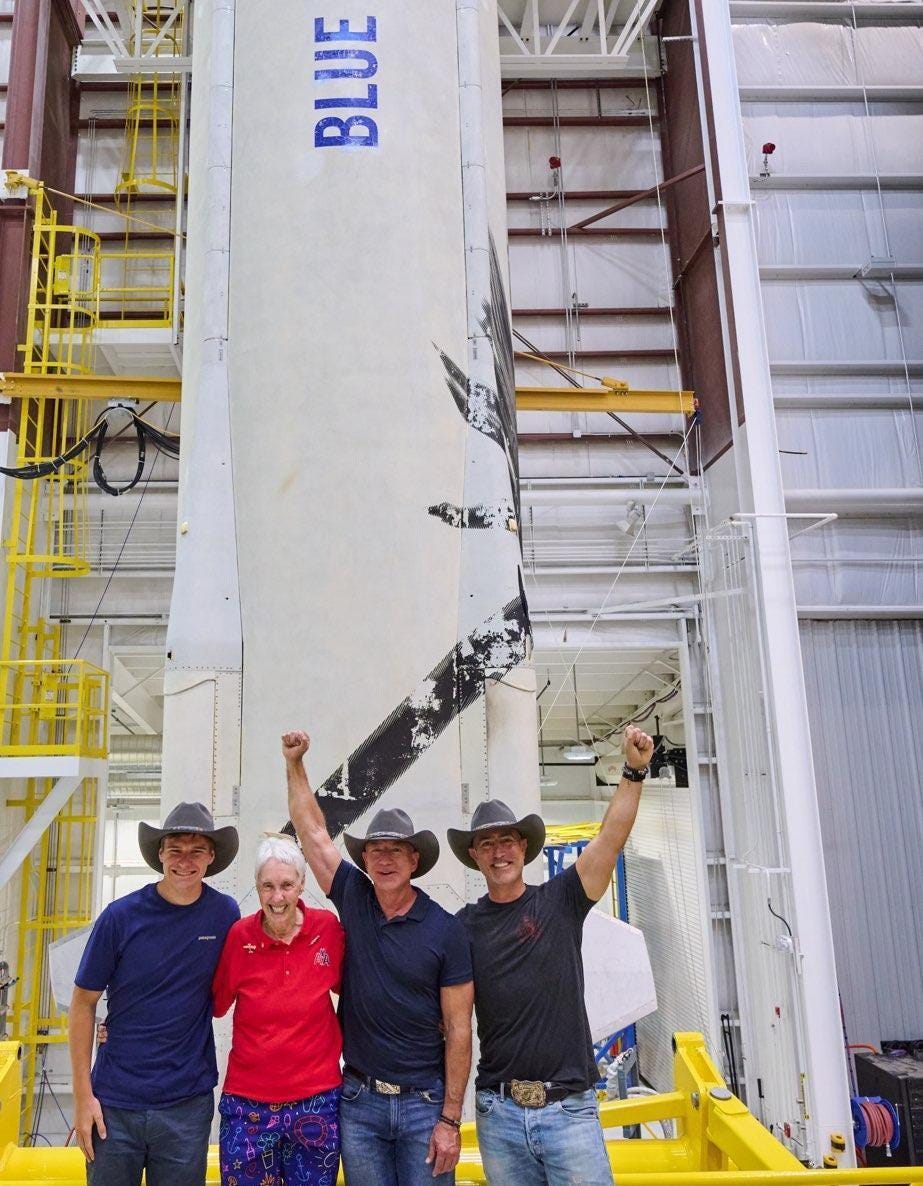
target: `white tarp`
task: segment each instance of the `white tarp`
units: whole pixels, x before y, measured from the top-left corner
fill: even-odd
[[[923,76],[923,30],[918,25],[851,27],[849,5],[840,5],[842,23],[781,22],[774,24],[734,24],[733,33],[738,79],[741,86],[836,86],[919,85]],[[914,12],[908,12],[908,21],[915,19]]]

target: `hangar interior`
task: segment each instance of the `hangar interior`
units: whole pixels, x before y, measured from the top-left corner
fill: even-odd
[[[592,825],[601,819],[621,769],[620,732],[632,721],[658,737],[660,759],[624,856],[629,921],[646,935],[659,1007],[636,1026],[640,1075],[655,1090],[670,1090],[674,1031],[698,1031],[750,1110],[800,1159],[820,1165],[827,1129],[808,1112],[803,1079],[813,1059],[816,1090],[845,1097],[846,1058],[814,1021],[833,1016],[836,984],[849,1044],[923,1040],[923,939],[916,899],[923,880],[923,749],[915,719],[923,699],[923,464],[923,3],[856,0],[498,0],[510,305],[516,370],[522,568],[533,630],[541,810],[552,826]],[[137,822],[161,817],[165,652],[178,538],[178,489],[185,476],[177,442],[190,427],[178,394],[186,326],[187,174],[195,146],[192,55],[202,0],[145,0],[137,5],[97,0],[0,0],[0,78],[4,168],[45,183],[40,193],[10,177],[0,213],[0,370],[4,371],[3,444],[8,469],[57,456],[88,432],[112,395],[124,395],[150,428],[144,476],[117,499],[94,482],[90,464],[65,481],[2,479],[6,558],[2,679],[3,870],[0,922],[0,1027],[24,1049],[23,1143],[64,1143],[71,1113],[64,1021],[48,989],[48,943],[84,925],[101,905],[151,879],[136,844]],[[142,432],[127,414],[110,414],[103,480],[115,489],[132,481]],[[830,943],[836,966],[817,980],[798,963],[812,943]],[[47,701],[67,705],[55,749],[40,724]],[[524,388],[568,388],[575,409],[521,397]],[[594,411],[589,395],[614,378],[629,389]],[[281,764],[264,779],[283,823]],[[79,376],[82,395],[58,399],[53,382]],[[792,852],[817,819],[822,848]]]

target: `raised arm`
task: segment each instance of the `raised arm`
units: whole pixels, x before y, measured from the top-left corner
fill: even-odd
[[[324,817],[309,782],[303,759],[310,745],[310,739],[305,732],[296,730],[282,734],[282,750],[286,766],[289,813],[306,859],[322,892],[328,893],[342,858],[329,836]]]
[[[611,881],[617,859],[633,827],[639,806],[642,785],[641,781],[633,781],[623,775],[606,811],[598,833],[577,859],[576,868],[585,892],[590,899],[597,902],[606,891]],[[635,726],[628,726],[624,738],[626,764],[636,770],[642,770],[649,766],[654,747],[652,738]]]
[[[472,1029],[471,1022],[474,994],[473,981],[462,984],[442,987],[440,993],[442,1020],[445,1036],[445,1092],[442,1115],[453,1121],[460,1121],[471,1061]],[[436,1123],[431,1135],[427,1163],[432,1165],[434,1176],[450,1171],[457,1165],[460,1154],[460,1133],[458,1128],[441,1120]]]
[[[95,1125],[101,1138],[106,1139],[106,1130],[101,1106],[93,1091],[90,1075],[94,1033],[96,1026],[96,1005],[103,993],[74,987],[69,1014],[68,1034],[71,1062],[75,1114],[74,1129],[77,1143],[88,1162],[94,1161],[93,1144],[93,1129]]]

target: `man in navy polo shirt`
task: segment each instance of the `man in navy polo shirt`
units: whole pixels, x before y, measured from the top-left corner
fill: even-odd
[[[380,810],[371,820],[365,838],[345,834],[344,841],[354,864],[344,860],[330,838],[322,812],[309,783],[302,759],[311,742],[305,733],[298,731],[283,734],[290,814],[306,858],[322,891],[335,903],[347,935],[341,1006],[345,1066],[340,1115],[342,1157],[347,1186],[451,1186],[460,1151],[460,1119],[471,1059],[472,971],[468,941],[461,923],[410,882],[432,869],[438,859],[439,843],[431,831],[415,831],[408,814],[398,809]]]
[[[139,824],[139,844],[146,862],[163,878],[108,905],[95,924],[76,975],[68,1025],[74,1089],[76,1139],[87,1160],[87,1178],[91,1186],[139,1186],[145,1170],[147,1186],[204,1186],[209,1132],[212,1121],[217,1070],[212,1024],[211,982],[227,932],[240,915],[234,899],[203,884],[203,877],[223,871],[236,857],[239,836],[233,827],[215,828],[211,814],[201,803],[181,803],[168,815],[161,829]],[[97,1001],[107,992],[107,1037],[90,1072]]]

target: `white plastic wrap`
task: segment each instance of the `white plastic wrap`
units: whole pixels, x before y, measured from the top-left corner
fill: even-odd
[[[902,352],[909,359],[920,359],[923,354],[923,282],[905,282],[896,284],[897,305],[889,283],[848,279],[840,281],[817,281],[792,283],[785,281],[763,282],[762,290],[770,359],[774,362],[803,360],[872,361],[902,361]]]
[[[788,488],[834,488],[923,487],[923,408],[912,413],[908,410],[888,409],[780,410],[777,414],[780,460],[784,484]]]
[[[801,606],[857,605],[870,607],[916,605],[923,603],[923,531],[919,518],[855,518],[839,520],[794,541],[791,550],[797,602]]]
[[[755,191],[753,209],[760,263],[766,265],[840,265],[853,262],[859,267],[873,256],[883,257],[892,250],[896,264],[923,264],[923,191],[883,191],[880,196],[875,190],[831,190],[825,191]]]
[[[918,26],[851,26],[848,6],[842,5],[842,24],[805,22],[769,24],[739,24],[733,28],[735,56],[740,86],[920,85],[923,74],[923,30]]]
[[[848,176],[858,174],[914,175],[923,173],[923,116],[916,114],[876,114],[866,117],[863,109],[851,114],[830,114],[830,104],[807,105],[805,114],[793,114],[790,105],[778,105],[776,113],[744,116],[744,129],[750,175],[757,176],[762,168],[762,145],[768,141],[776,145],[769,167],[772,174]]]

